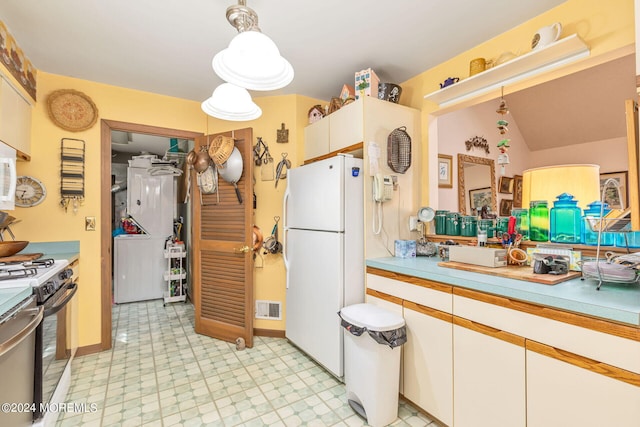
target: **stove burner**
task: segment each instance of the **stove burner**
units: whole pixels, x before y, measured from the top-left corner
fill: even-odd
[[[28,261],[4,262],[0,262],[0,272],[7,269],[14,269],[12,268],[18,269],[22,267],[47,268],[53,266],[55,262],[53,258],[46,258],[44,259],[40,259]]]
[[[35,276],[38,272],[36,267],[25,267],[21,268],[19,267],[14,269],[0,269],[0,281],[17,279]]]

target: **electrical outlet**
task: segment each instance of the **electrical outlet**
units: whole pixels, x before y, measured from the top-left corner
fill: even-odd
[[[85,230],[88,231],[95,231],[96,229],[96,218],[92,216],[93,217],[85,217]]]
[[[418,217],[416,216],[410,216],[409,219],[409,231],[417,231],[418,229]]]

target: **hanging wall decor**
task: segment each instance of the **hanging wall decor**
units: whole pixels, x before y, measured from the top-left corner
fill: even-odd
[[[496,111],[500,117],[497,121],[497,128],[502,138],[497,145],[499,152],[497,162],[500,166],[501,170],[501,175],[505,175],[505,165],[509,163],[509,157],[507,153],[509,146],[510,139],[503,136],[508,132],[509,121],[505,120],[505,116],[510,113],[504,98],[504,86],[501,89],[501,100],[498,108]]]
[[[489,154],[490,152],[489,146],[487,140],[483,137],[477,136],[475,136],[465,141],[465,146],[467,151],[469,151],[473,148],[479,148],[484,150],[486,154]]]
[[[277,130],[277,137],[276,142],[279,143],[286,143],[288,142],[289,130],[285,128],[285,124],[283,123],[282,122],[281,127],[281,128]]]

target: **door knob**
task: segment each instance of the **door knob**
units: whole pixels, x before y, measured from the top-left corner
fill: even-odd
[[[248,246],[246,245],[238,249],[233,248],[235,249],[233,250],[239,253],[246,253],[250,251],[252,249]]]

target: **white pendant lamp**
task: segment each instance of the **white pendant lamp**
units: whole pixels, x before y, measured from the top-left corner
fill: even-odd
[[[294,72],[290,63],[282,57],[275,43],[259,30],[257,13],[246,6],[246,0],[239,0],[238,5],[230,6],[227,10],[226,16],[231,25],[237,29],[239,34],[234,37],[227,48],[215,55],[212,62],[213,69],[219,77],[228,82],[247,89],[263,91],[279,89],[286,86],[293,80]]]
[[[252,100],[250,95],[246,89],[237,86],[230,83],[223,83],[215,89],[211,97],[204,101],[201,105],[202,110],[207,114],[218,119],[233,121],[245,121],[257,119],[262,113],[261,109]]]

